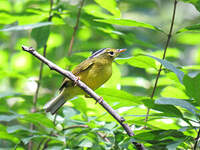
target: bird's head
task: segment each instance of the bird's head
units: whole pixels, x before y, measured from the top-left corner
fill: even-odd
[[[94,59],[96,58],[99,59],[97,58],[101,59],[114,60],[114,58],[115,58],[122,52],[126,51],[126,49],[118,49],[108,48],[104,48],[102,49],[101,49],[97,51],[94,53],[93,54],[93,55],[88,58],[91,59],[89,58],[94,58]]]

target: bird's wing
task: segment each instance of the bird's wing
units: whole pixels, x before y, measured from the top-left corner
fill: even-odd
[[[88,59],[84,61],[77,66],[72,70],[72,73],[76,76],[77,76],[82,72],[88,70],[94,63],[95,62],[91,60],[93,59]],[[58,89],[61,91],[64,87],[67,87],[73,84],[70,79],[66,78],[65,78],[61,85],[62,86]]]

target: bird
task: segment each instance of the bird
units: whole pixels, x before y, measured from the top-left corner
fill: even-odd
[[[89,57],[78,65],[72,70],[72,73],[80,80],[93,90],[95,90],[105,83],[107,81],[108,81],[112,74],[112,63],[117,56],[122,52],[126,51],[126,49],[125,49],[104,48],[95,52]],[[66,101],[71,99],[78,95],[84,95],[87,97],[89,96],[79,87],[78,87],[74,81],[72,81],[66,77],[63,81],[59,89],[59,94],[54,98],[45,104],[43,108],[46,112],[50,112],[52,115],[56,113],[65,103]]]

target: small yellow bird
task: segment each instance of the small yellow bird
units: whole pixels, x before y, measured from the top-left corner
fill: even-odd
[[[72,72],[72,73],[93,90],[95,90],[101,86],[103,84],[111,77],[112,73],[112,62],[120,53],[125,51],[127,49],[121,49],[103,48],[94,53],[94,54],[74,68]],[[86,94],[81,88],[75,85],[75,83],[67,78],[65,78],[59,90],[61,90],[60,91],[59,95],[47,103],[45,104],[44,108],[47,112],[51,112],[51,114],[55,114],[58,109],[68,100],[78,95],[81,95]]]

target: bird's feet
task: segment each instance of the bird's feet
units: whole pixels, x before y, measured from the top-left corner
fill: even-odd
[[[77,86],[77,84],[80,79],[79,75],[74,82],[74,86]]]
[[[100,95],[100,97],[96,102],[95,104],[99,103],[100,105],[103,101],[103,99]]]

